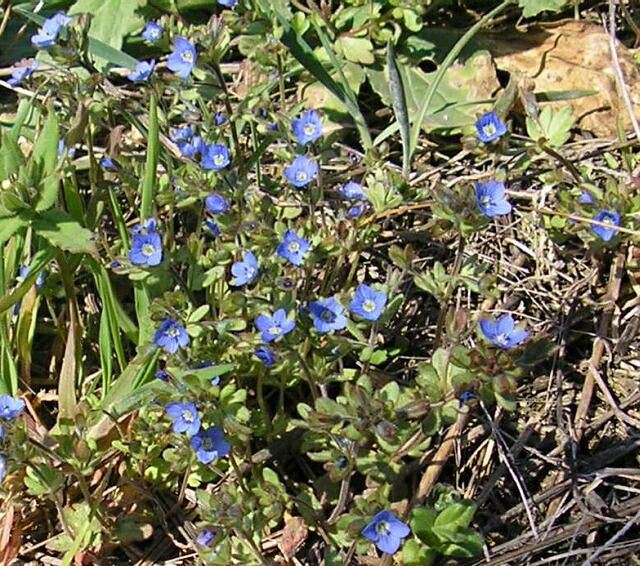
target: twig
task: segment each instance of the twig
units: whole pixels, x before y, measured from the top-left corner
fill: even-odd
[[[614,0],[609,0],[609,39],[612,62],[620,91],[627,111],[630,117],[636,137],[636,140],[640,142],[640,126],[634,112],[633,106],[625,83],[616,48],[615,10],[616,10]]]
[[[598,330],[598,335],[593,344],[591,357],[589,361],[589,369],[582,390],[574,421],[575,425],[575,441],[579,442],[586,425],[586,418],[593,393],[595,378],[594,372],[597,372],[604,350],[604,344],[613,316],[615,303],[619,295],[626,254],[625,249],[618,249],[611,267],[609,282],[605,303]]]
[[[582,563],[582,566],[590,566],[595,563],[595,559],[602,554],[605,550],[611,546],[627,532],[640,518],[640,508],[633,517],[613,536],[602,546],[598,548],[598,549],[592,556]]]

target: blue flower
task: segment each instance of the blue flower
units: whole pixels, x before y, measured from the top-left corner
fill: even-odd
[[[308,143],[316,140],[322,136],[322,126],[319,114],[314,110],[308,110],[301,115],[301,117],[292,121],[292,128],[293,132],[300,144],[304,145]]]
[[[148,233],[133,233],[132,238],[131,249],[129,253],[129,259],[133,265],[151,266],[155,266],[160,264],[162,260],[162,243],[160,235],[157,232],[153,231]]]
[[[300,188],[305,186],[310,182],[318,175],[319,169],[317,161],[308,159],[306,156],[298,155],[289,166],[285,167],[284,172],[285,176],[295,187]]]
[[[203,529],[197,536],[195,540],[197,544],[207,547],[211,545],[215,538],[214,532],[209,529]]]
[[[202,152],[204,145],[201,137],[194,135],[195,131],[194,126],[190,125],[186,127],[177,129],[171,137],[171,139],[177,146],[182,156],[190,158],[194,158],[198,153]]]
[[[0,455],[0,484],[2,483],[6,474],[6,459],[4,455]]]
[[[190,441],[193,448],[196,452],[197,459],[204,464],[208,464],[217,459],[225,456],[229,454],[231,448],[230,444],[224,441],[224,433],[222,429],[218,427],[212,427],[205,430],[200,430],[196,435],[192,436]]]
[[[72,18],[61,12],[52,17],[45,19],[42,28],[40,28],[39,33],[32,36],[31,39],[31,43],[35,46],[40,48],[53,46],[56,42],[58,36],[62,28],[66,27],[72,20]]]
[[[169,375],[167,371],[165,370],[157,370],[155,373],[155,377],[163,381],[168,382],[169,380]]]
[[[334,330],[340,330],[346,327],[347,320],[344,314],[344,307],[333,297],[319,300],[310,303],[308,308],[312,318],[314,326],[320,333],[327,333]]]
[[[224,197],[218,194],[213,194],[206,197],[205,203],[207,210],[213,214],[220,214],[225,212],[229,209],[229,205]]]
[[[10,77],[6,82],[12,86],[16,86],[29,77],[39,66],[39,61],[33,61],[32,63],[26,66],[16,68],[12,73]]]
[[[577,201],[581,204],[591,204],[595,203],[595,199],[593,195],[589,192],[585,190],[586,191],[583,191]]]
[[[2,425],[0,425],[0,438],[1,440],[4,436],[4,429]],[[1,483],[1,479],[0,481]]]
[[[65,143],[63,139],[60,139],[58,142],[57,153],[58,157],[62,157],[65,154],[65,150],[67,153],[69,158],[73,158],[75,154],[76,150],[74,147],[68,148],[67,148]]]
[[[167,62],[167,67],[176,73],[180,78],[185,79],[190,75],[197,61],[197,51],[192,43],[182,36],[178,36],[174,41],[174,50],[169,56]]]
[[[284,235],[283,240],[277,247],[277,254],[281,257],[291,262],[293,265],[298,266],[302,265],[304,258],[307,254],[310,248],[310,242],[303,238],[298,237],[294,230],[287,230]]]
[[[141,61],[136,64],[134,71],[127,76],[128,80],[135,82],[144,81],[148,79],[153,71],[155,67],[155,59],[148,61]]]
[[[498,215],[502,215],[510,213],[512,209],[511,205],[505,198],[505,187],[503,183],[499,181],[490,180],[485,183],[477,182],[475,186],[476,196],[476,202],[478,207],[482,213],[489,217],[493,217]]]
[[[277,361],[275,353],[269,348],[265,346],[260,346],[255,349],[254,354],[259,360],[263,363],[264,367],[271,367],[275,365]]]
[[[287,312],[283,309],[279,309],[274,312],[273,316],[264,315],[260,315],[256,318],[255,323],[256,327],[261,333],[262,340],[266,342],[271,342],[292,331],[296,326],[295,321],[287,318]]]
[[[209,232],[212,236],[216,237],[220,235],[221,231],[219,226],[215,220],[208,220],[204,222],[204,226],[205,230]]]
[[[231,272],[234,277],[231,281],[230,284],[234,286],[241,286],[251,282],[256,276],[258,272],[258,261],[255,255],[251,252],[243,252],[243,260],[234,263],[231,268]]]
[[[216,112],[214,116],[214,122],[216,126],[220,126],[226,122],[226,119],[224,115],[220,112]]]
[[[350,310],[357,315],[372,321],[378,320],[383,311],[387,301],[387,294],[383,291],[377,291],[371,287],[365,284],[360,284],[356,290],[354,297],[350,304]]]
[[[112,159],[108,157],[103,157],[100,162],[100,165],[105,169],[115,169],[116,165]]]
[[[227,147],[221,144],[206,144],[202,151],[202,158],[201,165],[203,169],[207,170],[220,171],[229,165],[230,161],[229,153]]]
[[[197,409],[194,403],[190,402],[185,403],[171,402],[165,406],[166,414],[172,419],[173,423],[172,427],[174,432],[179,433],[185,432],[190,436],[197,434],[200,428],[201,422]]]
[[[7,420],[12,420],[19,416],[19,414],[25,409],[25,402],[21,399],[15,399],[9,395],[2,395],[0,398],[0,418]]]
[[[408,525],[399,520],[392,512],[386,510],[378,513],[374,516],[371,522],[363,529],[362,534],[367,538],[373,542],[380,551],[390,554],[396,553],[402,543],[402,539],[408,536],[411,531]]]
[[[609,211],[603,210],[594,217],[594,220],[605,224],[604,226],[598,225],[592,225],[592,229],[602,240],[607,241],[611,240],[617,231],[617,227],[620,223],[620,214],[614,211]]]
[[[226,7],[233,7],[237,4],[237,0],[218,0],[218,4],[219,4]]]
[[[38,274],[36,279],[35,284],[37,290],[41,289],[44,285],[46,276],[44,270]],[[27,277],[29,273],[31,268],[28,266],[20,266],[19,272],[18,279],[22,281]]]
[[[358,217],[365,211],[366,207],[366,203],[361,202],[352,207],[349,208],[346,212],[346,216],[349,218],[356,218]]]
[[[506,350],[518,345],[525,340],[529,334],[527,331],[515,328],[515,324],[513,319],[509,314],[501,316],[496,322],[489,320],[481,320],[479,324],[482,331],[492,344],[501,349]]]
[[[145,220],[141,223],[135,225],[132,229],[132,234],[148,233],[152,233],[157,232],[157,222],[155,218],[152,217]]]
[[[505,125],[494,111],[491,111],[481,116],[475,123],[479,140],[484,143],[489,143],[496,140],[508,132]]]
[[[366,200],[367,196],[363,189],[362,185],[360,183],[353,181],[349,181],[339,190],[340,194],[346,199],[351,200]]]
[[[156,332],[154,338],[154,342],[158,347],[162,347],[167,353],[174,354],[181,348],[186,348],[190,341],[189,336],[184,327],[179,323],[170,319],[166,319],[161,325]]]
[[[155,43],[162,37],[163,31],[163,27],[155,22],[152,21],[147,23],[142,33],[141,34],[142,38],[151,43]]]

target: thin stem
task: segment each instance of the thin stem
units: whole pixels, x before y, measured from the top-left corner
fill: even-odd
[[[449,302],[456,287],[456,281],[461,269],[464,256],[465,239],[460,235],[458,242],[457,250],[452,272],[449,280],[445,294],[442,301],[442,306],[438,316],[435,339],[434,342],[434,349],[438,348],[442,339],[442,334],[449,308]]]

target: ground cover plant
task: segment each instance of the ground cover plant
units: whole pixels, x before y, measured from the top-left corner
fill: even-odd
[[[399,0],[146,0],[8,1],[0,6],[0,559],[3,564],[384,564],[633,564],[640,545],[638,371],[640,162],[638,155],[640,91],[636,2],[541,0],[403,2]]]

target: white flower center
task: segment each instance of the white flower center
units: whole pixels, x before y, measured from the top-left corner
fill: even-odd
[[[307,123],[304,127],[303,129],[305,134],[308,136],[312,135],[315,131],[315,125],[312,123]]]
[[[376,307],[376,305],[374,301],[370,299],[366,299],[363,303],[362,307],[365,312],[369,312],[369,313],[374,311]]]
[[[193,54],[189,51],[182,51],[181,56],[182,60],[187,63],[192,63],[193,61]]]
[[[215,165],[219,166],[224,164],[224,159],[225,161],[224,155],[220,154],[218,154],[214,156],[213,160]]]
[[[388,535],[390,533],[389,524],[387,521],[382,521],[378,522],[375,528],[376,531],[379,535],[384,536]]]
[[[297,253],[300,249],[300,244],[297,242],[290,242],[288,246],[288,251],[292,253]]]
[[[504,333],[497,335],[495,339],[496,343],[506,346],[508,343],[508,335]]]
[[[167,330],[167,335],[173,338],[178,337],[179,335],[179,329],[175,327],[172,327]]]
[[[483,131],[486,137],[487,136],[491,136],[495,134],[496,132],[496,126],[492,123],[483,126]]]
[[[303,171],[300,171],[296,173],[296,179],[299,183],[300,182],[307,180],[307,173]]]
[[[268,329],[268,334],[276,336],[280,334],[280,328],[277,326],[273,326]]]
[[[193,414],[189,411],[187,410],[183,410],[181,414],[183,420],[188,423],[192,423],[194,420]]]
[[[487,206],[491,204],[491,197],[488,195],[486,195],[481,198],[481,202],[483,206]]]
[[[147,257],[149,257],[153,255],[155,251],[155,249],[153,245],[148,243],[142,246],[142,254]]]

